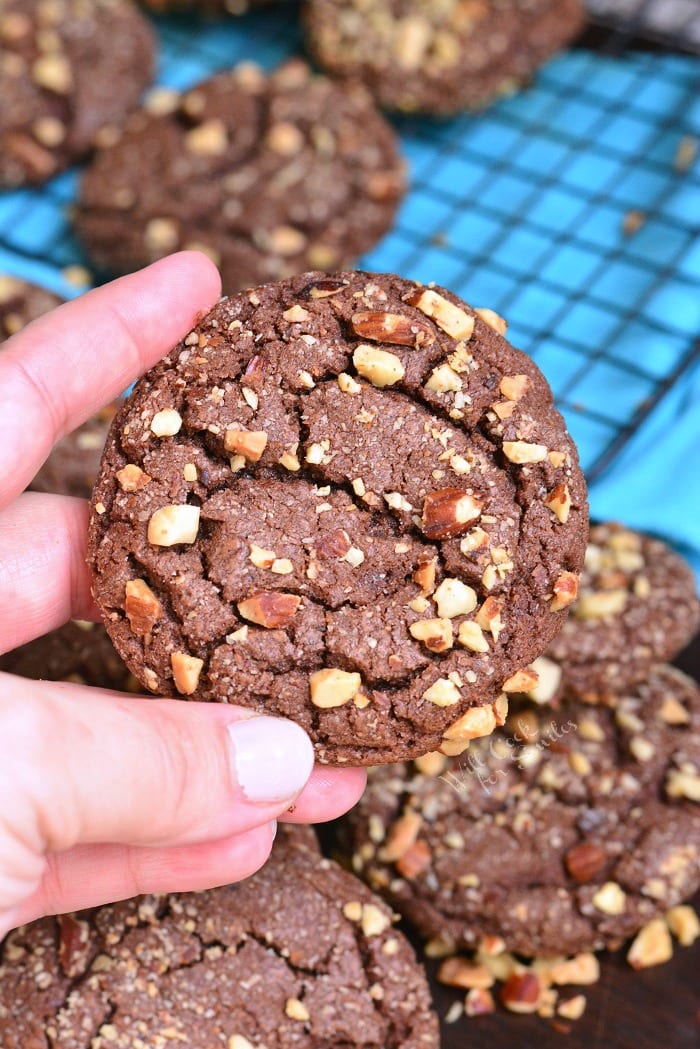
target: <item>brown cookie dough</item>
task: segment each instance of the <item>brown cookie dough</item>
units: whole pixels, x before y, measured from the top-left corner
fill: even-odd
[[[329,277],[313,272],[222,300],[170,354],[140,381],[112,424],[93,500],[88,544],[95,594],[119,653],[147,687],[162,694],[229,702],[291,717],[309,731],[321,762],[369,764],[417,755],[441,746],[455,753],[503,719],[511,676],[541,652],[559,629],[575,593],[587,535],[586,492],[574,448],[538,367],[494,330],[503,322],[489,311],[475,312],[450,293],[386,275],[346,272]]]
[[[103,626],[85,621],[71,621],[54,631],[0,656],[0,671],[35,680],[64,681],[121,691],[139,691],[139,686],[117,654]]]
[[[120,402],[114,402],[103,409],[74,431],[67,435],[58,442],[29,486],[30,490],[72,496],[89,499],[97,476],[101,457],[108,430]]]
[[[57,296],[41,287],[10,275],[0,274],[0,344],[13,335],[17,333],[33,320],[61,304],[62,300]]]
[[[552,643],[545,657],[553,666],[540,665],[540,688],[549,673],[551,689],[538,697],[547,702],[563,692],[591,702],[604,701],[607,693],[618,693],[645,679],[654,665],[674,658],[694,636],[700,625],[700,603],[697,596],[695,575],[691,567],[662,541],[626,528],[619,524],[610,522],[592,526],[577,599],[561,632]]]
[[[395,135],[362,85],[340,85],[313,73],[303,62],[294,59],[267,76],[249,62],[214,77],[181,96],[160,91],[152,96],[147,108],[130,118],[117,142],[97,154],[83,178],[77,215],[78,230],[97,265],[112,272],[129,272],[177,249],[195,247],[207,252],[220,268],[225,293],[313,268],[330,269],[351,264],[389,229],[404,188],[404,170]]]
[[[297,1049],[438,1049],[438,1022],[431,1008],[426,978],[406,940],[392,925],[392,913],[355,878],[315,852],[306,832],[280,832],[270,860],[259,873],[239,884],[206,892],[139,898],[77,915],[45,919],[11,933],[5,940],[0,967],[0,1025],[3,1049],[126,1049],[186,1044],[189,1049]]]
[[[409,112],[449,114],[465,109],[477,109],[523,85],[546,59],[564,47],[581,29],[585,18],[582,0],[447,0],[433,5],[422,0],[306,0],[304,19],[308,47],[320,66],[335,75],[357,77],[365,83],[382,107]]]
[[[616,698],[613,707],[592,707],[568,700],[556,711],[524,705],[510,712],[507,726],[451,762],[439,754],[427,755],[412,766],[387,766],[370,772],[370,784],[357,809],[349,816],[353,866],[428,938],[439,937],[456,948],[474,947],[487,936],[502,937],[508,949],[530,956],[555,955],[615,946],[670,907],[692,896],[700,885],[700,696],[698,685],[673,667],[661,666],[633,692]]]
[[[137,102],[141,93],[151,79],[154,62],[154,38],[146,18],[126,0],[0,0],[0,188],[46,181],[114,132],[110,125],[121,122]]]

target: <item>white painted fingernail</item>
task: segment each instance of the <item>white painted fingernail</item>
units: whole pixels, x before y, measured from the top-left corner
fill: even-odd
[[[312,744],[303,729],[289,720],[264,716],[233,722],[227,727],[232,745],[232,759],[238,784],[247,800],[256,803],[273,803],[294,799],[305,786],[313,768],[314,757]]]

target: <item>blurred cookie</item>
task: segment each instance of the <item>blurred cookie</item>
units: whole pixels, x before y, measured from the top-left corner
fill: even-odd
[[[8,338],[18,332],[33,320],[61,304],[62,299],[41,287],[10,275],[0,274],[0,344]]]
[[[376,110],[369,94],[359,85],[340,85],[313,73],[304,63],[295,59],[268,75],[248,63],[216,76],[179,97],[161,90],[152,96],[148,107],[130,118],[116,142],[98,152],[83,177],[77,216],[77,229],[97,265],[111,272],[128,272],[181,248],[201,248],[220,266],[225,293],[309,269],[331,269],[351,264],[389,229],[405,187],[404,170],[395,133]]]
[[[151,80],[154,62],[154,37],[146,19],[128,0],[0,0],[0,188],[44,181],[82,156],[135,106],[143,89]]]
[[[146,7],[159,14],[180,13],[212,15],[222,14],[237,15],[243,15],[252,9],[263,6],[269,6],[282,0],[140,0]]]
[[[67,435],[58,442],[29,486],[34,491],[66,495],[89,499],[96,479],[108,429],[120,402],[114,402],[104,408],[74,431]]]
[[[700,625],[700,603],[697,596],[695,575],[691,567],[663,542],[612,522],[592,526],[577,599],[562,630],[549,647],[545,657],[558,665],[561,676],[556,690],[593,701],[604,698],[608,692],[619,693],[645,678],[655,664],[673,659],[693,637]]]
[[[659,667],[634,692],[616,698],[613,707],[591,707],[569,700],[556,711],[524,705],[510,713],[507,726],[486,740],[476,740],[465,755],[452,761],[433,753],[408,766],[388,766],[372,771],[367,791],[349,818],[353,867],[427,938],[438,937],[456,949],[476,946],[485,937],[501,937],[508,949],[528,956],[564,954],[615,946],[670,907],[692,896],[700,885],[700,688],[673,667]]]
[[[492,311],[475,311],[449,292],[387,275],[349,271],[328,276],[310,273],[222,300],[175,349],[139,382],[113,422],[93,500],[89,544],[94,592],[116,646],[134,673],[153,691],[203,700],[234,702],[293,718],[311,735],[321,762],[367,764],[402,759],[442,747],[455,754],[503,720],[512,675],[532,660],[558,631],[574,595],[587,535],[586,492],[575,449],[538,367],[503,338],[504,324]]]
[[[509,94],[528,81],[537,68],[574,38],[584,24],[584,7],[580,0],[447,0],[433,4],[418,0],[305,0],[304,21],[308,48],[321,67],[334,75],[361,78],[382,107],[407,112],[450,114],[461,110],[482,108],[500,95]]]
[[[139,686],[117,654],[103,626],[99,624],[82,621],[70,621],[65,625],[14,650],[0,656],[0,671],[35,680],[65,681],[121,691],[139,691]]]
[[[191,1049],[290,1049],[307,1045],[367,1049],[438,1049],[438,1022],[432,1011],[426,978],[404,936],[393,928],[391,911],[359,881],[315,851],[308,830],[280,830],[270,860],[259,873],[239,884],[205,892],[140,898],[78,914],[44,919],[11,933],[5,941],[0,974],[0,1015],[3,1027],[3,1049],[29,1049],[49,1042],[62,1049],[126,1049],[184,1043]]]

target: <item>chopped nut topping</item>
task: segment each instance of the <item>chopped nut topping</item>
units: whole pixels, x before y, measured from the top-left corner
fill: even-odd
[[[413,571],[413,580],[421,589],[424,595],[432,593],[435,587],[437,559],[435,558],[421,564]]]
[[[158,437],[172,436],[178,433],[182,425],[182,418],[179,412],[174,409],[163,409],[155,414],[151,422],[150,428],[152,433]]]
[[[405,315],[380,312],[358,312],[351,317],[352,328],[358,336],[380,342],[412,347],[429,346],[435,341],[435,334],[429,326]]]
[[[145,580],[137,578],[127,581],[125,588],[125,613],[128,619],[133,633],[149,639],[154,625],[163,615],[162,605]]]
[[[149,520],[147,538],[152,545],[167,547],[182,543],[193,543],[196,539],[199,526],[200,514],[200,508],[187,504],[173,504],[161,508],[154,513]]]
[[[382,388],[394,385],[404,377],[405,370],[401,361],[395,354],[360,343],[356,348],[353,355],[353,362],[358,373],[375,387]]]
[[[302,1022],[306,1022],[311,1018],[308,1010],[304,1004],[298,998],[290,997],[285,1004],[285,1013],[290,1018]]]
[[[323,709],[341,706],[353,699],[362,686],[360,673],[348,672],[335,668],[325,668],[310,674],[310,686],[311,700],[314,705]]]
[[[446,760],[444,756],[437,752],[431,752],[415,759],[414,764],[416,768],[422,775],[434,777],[439,775],[444,771],[446,764]]]
[[[432,856],[430,848],[427,842],[423,840],[419,840],[409,847],[401,858],[397,860],[395,865],[398,873],[405,879],[412,880],[424,872],[430,865]]]
[[[212,119],[192,128],[185,136],[185,147],[187,151],[199,156],[219,156],[225,153],[228,147],[228,136],[225,124],[220,119]]]
[[[270,571],[275,574],[284,575],[293,574],[294,568],[292,561],[286,558],[275,558],[270,567]]]
[[[492,994],[488,989],[478,988],[471,988],[466,995],[464,1008],[467,1016],[472,1017],[483,1015],[489,1015],[495,1011],[495,1003]]]
[[[90,924],[86,921],[77,919],[71,914],[64,914],[56,918],[59,928],[59,936],[58,949],[59,963],[64,974],[72,979],[82,975],[86,970],[91,951],[90,936]]]
[[[66,57],[54,52],[49,52],[36,59],[32,67],[32,78],[37,85],[58,94],[68,94],[73,84],[73,77],[70,63]]]
[[[664,723],[672,725],[688,724],[690,721],[690,715],[681,702],[674,696],[670,694],[665,696],[659,709],[658,715]]]
[[[342,392],[352,395],[356,395],[360,393],[362,389],[361,385],[350,375],[344,372],[338,375],[337,379],[338,385]]]
[[[490,735],[496,727],[496,715],[490,705],[471,708],[455,722],[443,731],[443,739],[460,741],[478,738]]]
[[[667,795],[672,798],[685,798],[691,801],[700,802],[700,774],[695,771],[683,769],[670,769],[667,775],[665,787]]]
[[[576,1020],[580,1019],[584,1012],[587,1004],[585,996],[581,994],[560,1002],[557,1008],[557,1015],[570,1020]]]
[[[468,341],[471,337],[474,327],[474,318],[435,291],[428,289],[417,289],[404,297],[404,300],[432,319],[447,334],[454,339]]]
[[[250,547],[249,559],[254,566],[261,569],[269,569],[276,559],[276,555],[274,551],[264,549],[256,544],[252,543]]]
[[[266,145],[274,152],[284,156],[293,156],[301,150],[304,144],[304,135],[296,125],[287,121],[279,121],[270,127],[266,136]]]
[[[282,315],[285,320],[292,322],[302,322],[310,319],[311,314],[299,304],[295,304],[283,312]]]
[[[560,985],[576,985],[583,986],[595,984],[600,979],[600,966],[597,956],[590,952],[583,952],[571,958],[556,962],[547,966],[547,975],[551,982]]]
[[[522,374],[510,376],[504,376],[499,383],[499,389],[505,398],[512,401],[519,401],[524,395],[530,384],[529,376]]]
[[[477,607],[477,594],[473,589],[456,578],[445,578],[435,592],[433,598],[436,603],[438,614],[441,618],[451,619],[463,615],[467,615]]]
[[[507,459],[515,464],[521,465],[540,462],[547,458],[548,450],[546,446],[538,444],[521,441],[503,441],[503,450]]]
[[[458,642],[470,651],[479,652],[487,652],[489,649],[489,644],[485,637],[481,626],[476,622],[468,620],[461,622],[458,633]]]
[[[588,882],[604,868],[607,858],[606,852],[601,847],[590,842],[582,842],[572,847],[566,854],[564,860],[568,873],[580,884]]]
[[[391,924],[391,918],[384,913],[379,907],[374,904],[370,903],[362,905],[362,916],[360,924],[364,935],[368,938],[374,936],[379,935],[387,929]]]
[[[438,393],[456,392],[462,390],[462,381],[458,373],[451,368],[449,364],[443,364],[434,368],[426,384],[426,389]]]
[[[636,969],[646,968],[667,962],[673,956],[673,947],[669,930],[665,921],[659,917],[648,922],[637,934],[626,956],[629,964]]]
[[[576,600],[578,592],[578,578],[577,574],[571,572],[565,571],[559,577],[554,584],[553,589],[553,597],[550,602],[549,607],[552,612],[559,611],[569,606]]]
[[[480,516],[483,503],[462,489],[446,488],[428,493],[425,497],[422,514],[422,530],[425,536],[430,539],[450,538],[461,534]]]
[[[177,223],[173,219],[155,217],[146,224],[144,231],[144,239],[148,247],[153,250],[168,252],[173,251],[179,243],[180,235]]]
[[[269,629],[273,629],[286,626],[290,623],[297,611],[302,599],[297,595],[276,591],[260,591],[239,602],[237,606],[240,614],[245,619]]]
[[[529,970],[521,973],[514,973],[507,979],[500,992],[500,999],[503,1005],[510,1011],[518,1013],[533,1013],[537,1011],[542,998],[543,988],[537,975]]]
[[[239,1034],[235,1034],[229,1037],[227,1045],[227,1049],[256,1049],[256,1047],[245,1037]]]
[[[523,668],[512,675],[507,680],[503,682],[502,688],[504,692],[520,692],[525,693],[536,686],[538,682],[538,676],[535,670],[531,668]]]
[[[197,469],[195,463],[186,463],[183,469],[183,479],[191,483],[197,481],[198,477]]]
[[[490,541],[488,533],[482,527],[478,526],[468,533],[460,542],[460,550],[462,554],[466,556],[478,550],[484,549],[488,546]]]
[[[670,930],[682,946],[691,946],[700,935],[700,919],[691,905],[679,905],[670,909],[666,914],[665,918]]]
[[[422,698],[440,707],[452,706],[462,698],[459,690],[453,682],[447,678],[439,678],[424,692]]]
[[[291,472],[298,472],[301,468],[301,464],[296,454],[288,450],[285,450],[278,461],[280,465]]]
[[[469,989],[474,988],[487,989],[493,986],[495,982],[495,976],[484,966],[467,960],[457,956],[444,960],[438,971],[437,980],[447,986]]]
[[[502,603],[500,599],[493,597],[488,597],[477,613],[475,618],[478,625],[492,634],[493,638],[497,641],[499,635],[503,628],[503,622],[501,614],[502,610]]]
[[[264,431],[249,431],[232,429],[226,431],[224,438],[224,447],[226,451],[235,453],[242,456],[249,462],[256,462],[260,460],[268,443],[268,434]]]
[[[488,308],[479,308],[474,311],[484,322],[501,336],[505,336],[507,329],[507,323],[505,319],[493,310]]]
[[[410,625],[409,630],[412,636],[423,643],[431,652],[442,652],[452,648],[453,643],[451,619],[443,618],[422,620]]]
[[[183,652],[172,652],[171,657],[171,664],[176,689],[182,694],[191,696],[197,689],[202,668],[204,664],[203,660]]]
[[[549,494],[549,499],[544,503],[555,515],[563,525],[568,521],[572,501],[567,484],[558,484]]]
[[[384,497],[389,507],[397,511],[410,512],[413,510],[412,504],[399,492],[387,492]]]
[[[623,889],[615,882],[608,881],[593,896],[592,901],[595,907],[604,913],[612,915],[617,915],[621,914],[625,911],[627,898]]]
[[[400,859],[417,840],[423,821],[422,816],[417,812],[409,810],[393,822],[389,830],[386,843],[378,852],[378,859],[384,863],[393,863]]]
[[[140,467],[132,464],[128,464],[117,472],[116,475],[118,482],[123,491],[130,492],[134,492],[143,488],[151,481],[151,477],[144,472]]]

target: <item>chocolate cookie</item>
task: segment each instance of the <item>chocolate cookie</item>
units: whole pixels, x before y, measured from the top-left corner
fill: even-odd
[[[312,268],[331,269],[351,263],[389,229],[404,188],[404,172],[394,132],[376,110],[371,98],[362,86],[339,85],[312,73],[302,61],[290,61],[268,76],[248,62],[216,76],[181,96],[157,91],[146,108],[130,118],[116,142],[98,152],[83,178],[76,226],[97,265],[112,272],[129,272],[179,248],[197,247],[208,253],[220,268],[226,293]]]
[[[118,123],[135,106],[143,89],[151,80],[154,62],[154,37],[146,19],[126,0],[0,0],[0,188],[44,181],[83,155],[98,141],[112,133],[111,124]]]
[[[308,47],[320,66],[335,75],[357,77],[365,83],[382,107],[409,112],[449,114],[465,109],[480,109],[500,95],[509,94],[526,82],[544,61],[565,46],[583,28],[584,10],[581,0],[446,0],[432,5],[421,0],[307,0],[304,15]]]
[[[101,457],[108,430],[119,403],[114,402],[103,409],[77,429],[64,437],[56,444],[48,458],[28,487],[34,491],[60,494],[89,499],[97,476]]]
[[[509,949],[526,955],[561,954],[615,946],[642,927],[651,918],[692,895],[700,885],[700,688],[674,667],[661,666],[631,693],[615,698],[613,707],[592,707],[568,700],[556,711],[524,705],[510,713],[507,726],[487,740],[479,740],[457,761],[430,754],[410,766],[389,766],[372,771],[367,791],[351,817],[353,866],[427,937],[441,937],[456,948],[476,946],[485,935],[501,937]]]
[[[251,9],[263,6],[268,6],[281,0],[140,0],[144,5],[159,14],[184,12],[208,15],[227,14],[236,16],[245,14]]]
[[[104,628],[98,624],[82,621],[71,621],[58,629],[0,656],[0,671],[35,680],[66,681],[120,691],[139,691],[139,686],[117,654]]]
[[[33,320],[61,304],[62,300],[57,296],[43,288],[10,275],[0,274],[0,344],[11,336],[18,332]]]
[[[207,892],[140,898],[78,914],[46,919],[15,931],[5,941],[0,972],[0,1018],[3,1049],[36,1049],[50,1043],[56,1049],[128,1049],[186,1044],[191,1049],[292,1049],[296,1047],[379,1049],[435,1049],[439,1044],[437,1020],[431,1009],[426,978],[404,936],[392,927],[392,913],[356,879],[314,851],[305,833],[280,831],[270,860],[260,872],[240,884]]]
[[[500,691],[518,686],[512,675],[536,656],[558,631],[574,596],[587,534],[586,493],[574,448],[538,367],[502,337],[503,323],[492,311],[475,311],[449,292],[387,275],[346,272],[331,276],[310,273],[222,300],[172,352],[139,382],[112,425],[92,505],[88,552],[97,600],[119,653],[147,687],[162,694],[231,702],[293,718],[312,735],[321,762],[370,764],[409,757],[440,747],[455,753],[502,721],[507,704]]]
[[[592,701],[604,699],[607,692],[618,693],[645,679],[653,665],[674,658],[691,639],[700,626],[700,603],[697,597],[695,576],[692,568],[663,542],[612,522],[592,526],[577,599],[561,632],[551,644],[546,657],[558,666],[561,675],[554,672],[555,693],[562,692]]]

